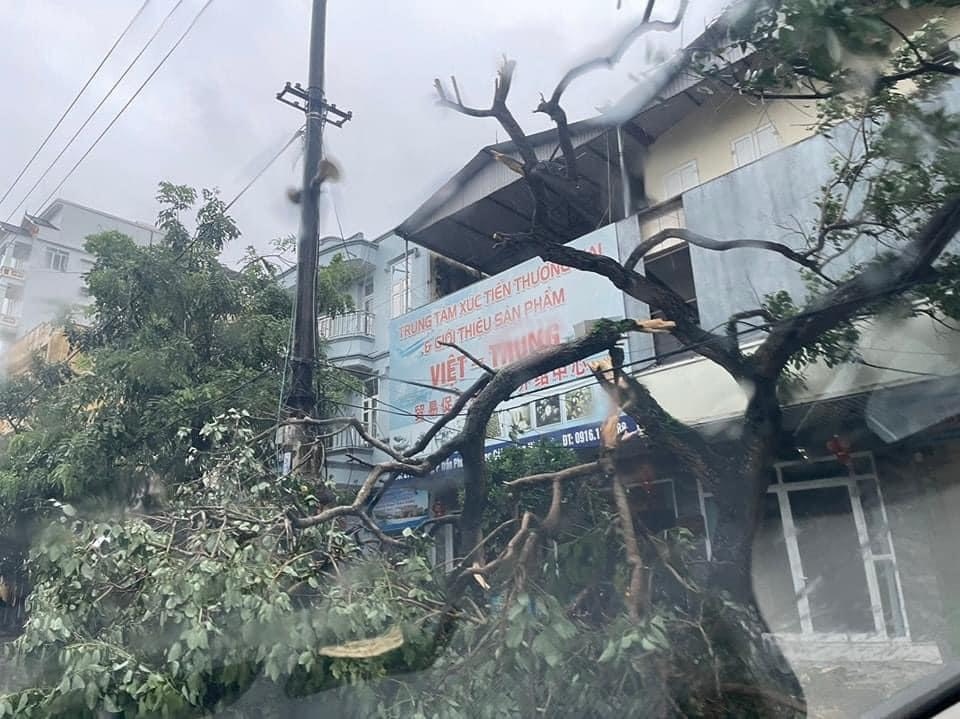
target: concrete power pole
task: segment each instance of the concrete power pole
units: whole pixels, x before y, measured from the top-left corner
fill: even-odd
[[[309,68],[306,109],[305,143],[297,257],[297,276],[293,339],[291,350],[292,381],[286,403],[289,409],[301,411],[308,415],[313,413],[316,401],[313,384],[317,335],[316,288],[319,236],[319,188],[313,181],[319,171],[322,151],[326,9],[327,0],[313,0],[309,54]]]
[[[326,103],[324,97],[324,64],[325,56],[326,0],[313,0],[310,37],[308,87],[304,90],[299,83],[292,85],[288,82],[276,98],[306,113],[302,191],[300,195],[300,219],[297,252],[297,273],[293,339],[290,351],[292,376],[290,389],[285,402],[289,414],[313,415],[317,406],[314,388],[314,367],[316,360],[317,334],[316,284],[318,268],[320,171],[323,156],[322,141],[323,125],[328,122],[341,127],[352,115]],[[300,447],[306,438],[303,425],[283,427],[278,438],[284,454],[283,464],[289,467],[296,466]]]

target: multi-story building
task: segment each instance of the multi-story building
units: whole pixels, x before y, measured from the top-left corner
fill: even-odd
[[[857,362],[831,368],[814,363],[785,409],[785,423],[804,459],[775,466],[753,568],[758,596],[788,657],[802,661],[896,662],[900,679],[960,652],[960,579],[952,549],[960,540],[960,490],[953,480],[960,452],[956,421],[960,411],[960,336],[923,317],[876,320],[863,328]],[[362,377],[366,391],[344,405],[376,435],[398,448],[407,447],[480,371],[442,342],[454,342],[496,366],[575,335],[599,317],[650,317],[650,310],[593,276],[548,265],[494,241],[493,234],[528,230],[532,207],[522,180],[496,157],[517,154],[509,142],[485,148],[394,231],[373,240],[325,238],[320,256],[342,255],[362,270],[355,288],[355,312],[319,321],[329,359]],[[757,102],[681,77],[654,101],[615,125],[586,121],[571,126],[593,216],[571,213],[566,239],[585,249],[620,258],[664,227],[684,227],[718,239],[757,238],[799,243],[793,228],[814,226],[820,189],[829,180],[843,128],[828,138],[813,133],[814,108],[788,101]],[[705,328],[721,327],[733,313],[757,307],[763,296],[783,289],[803,298],[806,289],[795,265],[779,255],[751,248],[719,253],[671,240],[643,258],[641,268],[686,297]],[[671,413],[722,443],[735,441],[748,393],[716,365],[682,348],[670,335],[635,335],[628,338],[629,361],[638,377]],[[488,427],[489,448],[550,436],[577,451],[594,452],[603,400],[582,367],[573,366],[522,388]],[[695,528],[708,560],[714,512],[712,497],[668,460],[654,454],[637,464],[648,493],[646,525],[660,528],[681,525]],[[457,467],[453,461],[430,478],[406,481],[378,512],[386,527],[403,528],[456,502]],[[338,483],[355,484],[381,456],[349,429],[332,439],[327,452],[331,474]],[[556,151],[557,135],[547,131],[531,138],[542,158]],[[740,337],[745,352],[759,342],[757,334]],[[441,559],[451,555],[448,537],[437,545]],[[960,106],[960,93],[951,89],[946,102]]]
[[[59,319],[76,311],[88,303],[83,275],[93,266],[93,257],[83,249],[86,238],[99,232],[115,230],[129,236],[137,243],[147,245],[160,238],[159,230],[149,225],[125,219],[62,199],[57,199],[37,215],[25,214],[19,226],[0,222],[0,356],[5,356],[12,343],[43,323]]]

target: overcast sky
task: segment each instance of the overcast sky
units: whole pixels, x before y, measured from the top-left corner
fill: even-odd
[[[331,0],[328,13],[327,98],[355,115],[343,129],[327,127],[326,148],[340,163],[345,176],[325,200],[320,233],[340,233],[329,205],[335,204],[345,235],[362,230],[370,239],[396,226],[483,146],[505,138],[494,120],[467,118],[436,106],[432,78],[455,74],[469,104],[488,105],[498,59],[505,53],[518,63],[510,102],[516,115],[529,132],[547,128],[546,118],[531,113],[541,91],[549,93],[565,69],[605,47],[641,15],[646,0],[598,0],[479,0],[469,3],[434,0]],[[152,222],[156,215],[155,188],[160,180],[220,189],[229,201],[303,123],[301,113],[273,99],[286,80],[305,83],[311,0],[215,0],[198,24],[60,191],[60,196],[132,219]],[[4,40],[0,45],[0,85],[4,90],[4,110],[0,124],[0,196],[10,184],[143,0],[0,0]],[[224,257],[233,261],[248,243],[264,249],[269,239],[297,231],[297,211],[285,198],[285,189],[299,182],[297,143],[241,199],[232,210],[244,235]],[[124,69],[177,0],[153,0],[23,180],[0,208],[4,220]],[[33,213],[155,66],[203,4],[203,0],[186,0],[105,106],[25,205]],[[615,72],[597,72],[578,81],[568,92],[566,106],[573,120],[593,115],[597,106],[620,97],[630,84],[627,73],[642,68],[648,51],[638,45]],[[694,0],[681,34],[670,42],[690,39],[700,32],[716,1]],[[662,0],[657,15],[669,16],[672,0]]]

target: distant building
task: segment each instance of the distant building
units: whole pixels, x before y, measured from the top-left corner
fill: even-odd
[[[160,231],[150,225],[125,219],[63,199],[57,199],[37,215],[25,214],[19,226],[0,221],[0,355],[4,356],[14,342],[39,325],[75,312],[90,302],[86,292],[84,276],[93,265],[93,257],[84,250],[85,238],[100,232],[115,230],[129,236],[138,244],[148,245],[160,239]]]
[[[36,358],[47,364],[53,364],[67,361],[70,357],[70,345],[65,332],[63,328],[53,323],[43,323],[33,328],[9,346],[3,358],[5,371],[10,376],[20,375],[28,371]]]

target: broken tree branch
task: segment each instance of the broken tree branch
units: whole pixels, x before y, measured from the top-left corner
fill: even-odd
[[[627,557],[627,561],[631,568],[631,577],[625,595],[629,616],[634,621],[641,619],[642,611],[646,604],[644,589],[644,580],[645,566],[642,558],[626,491],[620,479],[614,475],[613,482],[613,493]]]
[[[398,460],[396,452],[388,448],[393,460],[374,465],[350,504],[332,507],[308,517],[297,516],[291,511],[287,516],[295,528],[311,527],[344,516],[357,515],[364,510],[372,492],[383,477],[398,474],[421,477],[427,475],[455,452],[460,452],[468,471],[465,480],[465,508],[461,516],[461,532],[468,538],[479,530],[486,499],[486,469],[483,452],[486,427],[492,412],[522,384],[538,376],[594,355],[615,345],[625,331],[635,329],[628,323],[608,323],[600,326],[585,336],[534,354],[478,379],[470,389],[462,395],[441,420],[447,422],[458,416],[469,400],[473,399],[462,428],[456,435],[427,456],[415,460],[410,456],[421,451],[429,441],[421,440]],[[328,424],[345,421],[338,418],[331,420],[312,420],[313,424]]]
[[[604,359],[591,364],[591,369],[598,382],[620,409],[634,420],[652,446],[671,455],[684,469],[697,479],[710,491],[715,491],[720,485],[725,463],[723,458],[697,431],[673,417],[652,395],[645,386],[627,373],[616,373],[610,359]]]

